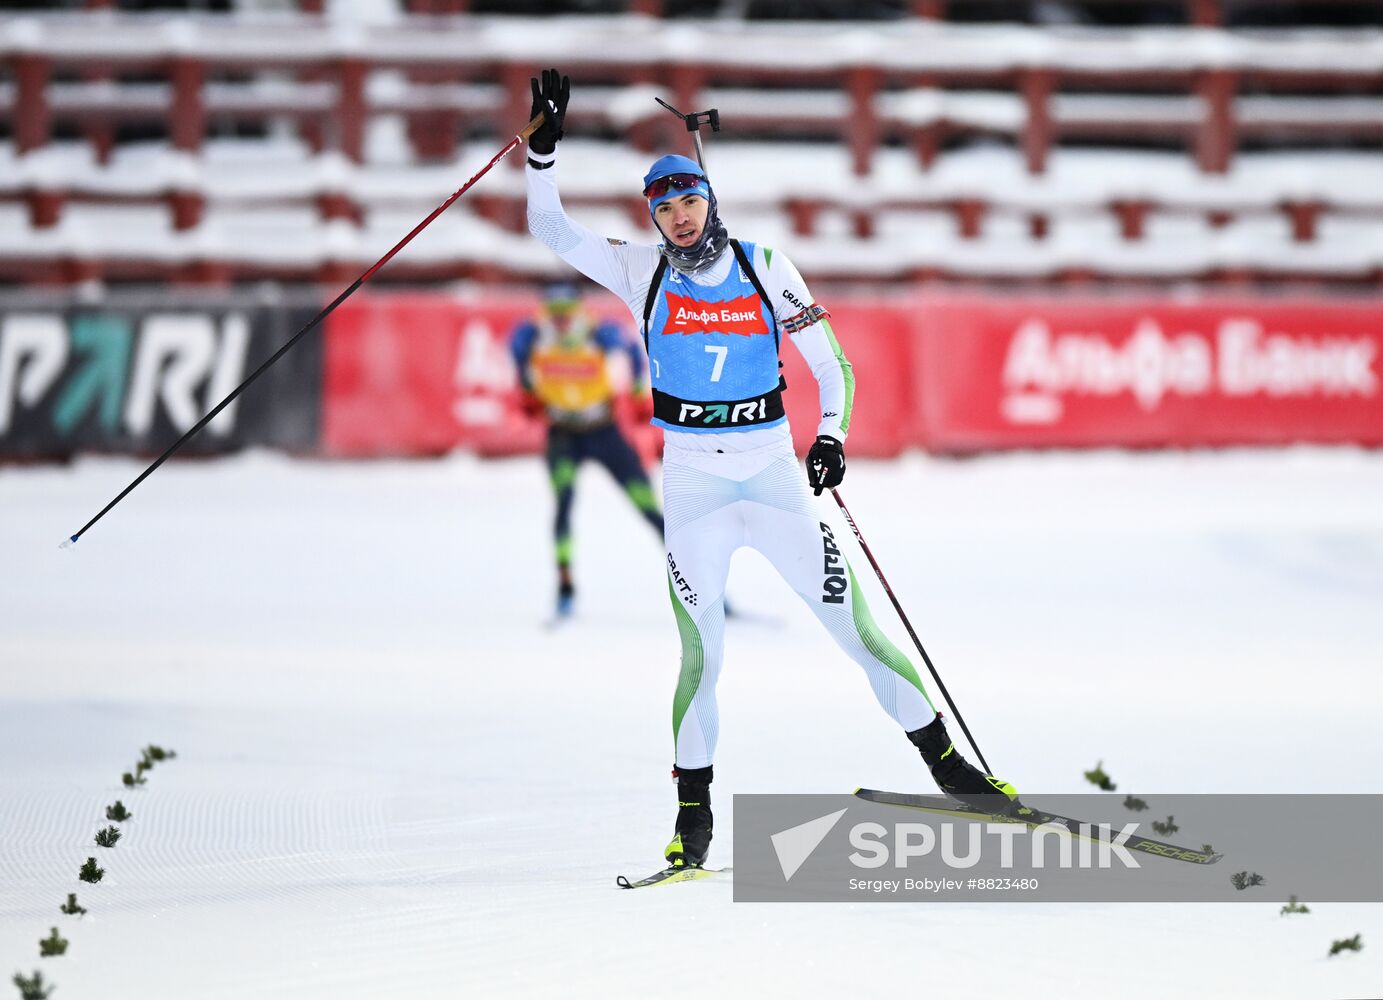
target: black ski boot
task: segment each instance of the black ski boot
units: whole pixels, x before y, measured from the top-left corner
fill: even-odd
[[[1016,788],[1001,779],[987,775],[964,759],[955,749],[940,713],[929,725],[907,733],[908,739],[917,747],[937,784],[945,794],[965,804],[989,813],[1004,814],[1020,808]]]
[[[559,620],[571,617],[574,605],[574,585],[569,567],[565,566],[559,566],[559,585],[556,606],[556,616]]]
[[[679,807],[675,828],[675,836],[665,849],[665,857],[671,867],[703,867],[712,837],[713,820],[709,787],[713,777],[713,767],[691,769],[674,767],[672,774],[677,782]]]

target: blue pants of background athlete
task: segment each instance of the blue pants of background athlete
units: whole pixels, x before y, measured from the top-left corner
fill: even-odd
[[[553,426],[549,430],[546,459],[556,499],[554,533],[558,565],[567,568],[571,562],[570,520],[576,472],[582,460],[591,459],[601,464],[624,489],[630,500],[662,538],[664,523],[649,481],[637,454],[614,423],[590,430],[576,431]]]

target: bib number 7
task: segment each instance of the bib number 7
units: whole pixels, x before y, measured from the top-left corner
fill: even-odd
[[[715,354],[716,357],[710,377],[710,382],[716,382],[720,381],[728,352],[728,346],[712,346],[708,345],[704,348],[707,353]]]

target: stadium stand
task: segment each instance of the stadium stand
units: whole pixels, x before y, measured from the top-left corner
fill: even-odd
[[[1377,286],[1383,270],[1383,33],[1362,4],[1124,3],[1119,27],[1099,24],[1116,4],[990,5],[1009,22],[975,22],[973,4],[935,0],[853,6],[881,20],[778,22],[748,3],[749,21],[699,20],[652,0],[553,22],[484,13],[485,3],[416,2],[372,11],[373,21],[343,21],[314,7],[203,14],[101,10],[23,13],[0,24],[0,281],[12,283],[330,281],[351,280],[475,171],[528,116],[528,78],[537,66],[556,62],[580,81],[564,147],[563,196],[588,224],[620,238],[652,235],[636,185],[652,150],[686,145],[685,132],[651,100],[659,95],[684,108],[719,107],[726,130],[708,143],[708,162],[733,229],[763,241],[781,241],[813,280],[927,280],[1166,285],[1189,280],[1255,285]],[[518,155],[437,222],[379,277],[389,282],[453,279],[515,281],[555,272],[556,263],[527,238]],[[1130,26],[1128,9],[1141,9],[1149,21]]]

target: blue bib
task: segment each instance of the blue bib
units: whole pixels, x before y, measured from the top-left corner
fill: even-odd
[[[654,424],[666,429],[713,433],[773,426],[783,422],[776,319],[739,260],[734,259],[725,280],[714,286],[699,284],[672,267],[658,269],[664,273],[655,293],[648,329],[647,344],[655,406]],[[752,260],[755,244],[741,243],[746,260]]]

